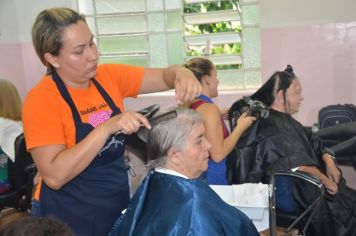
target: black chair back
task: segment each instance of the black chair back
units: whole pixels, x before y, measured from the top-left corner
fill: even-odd
[[[306,235],[306,232],[309,225],[325,194],[325,190],[319,179],[303,172],[284,171],[272,174],[270,181],[269,206],[270,220],[270,236],[277,236],[277,227],[284,227],[286,233],[290,232],[293,229],[298,229],[300,235]]]
[[[30,208],[32,195],[33,185],[33,179],[36,174],[37,170],[30,154],[26,149],[26,144],[23,133],[16,138],[14,145],[15,147],[15,161],[8,160],[8,168],[9,182],[11,187],[10,190],[4,193],[0,194],[0,209],[7,207],[14,208],[21,211],[24,211]]]
[[[16,138],[15,143],[15,162],[9,161],[8,163],[8,167],[9,181],[12,188],[16,189],[27,184],[27,181],[28,175],[25,170],[26,168],[27,167],[34,163],[32,159],[31,155],[26,149],[26,144],[23,133],[21,134]]]

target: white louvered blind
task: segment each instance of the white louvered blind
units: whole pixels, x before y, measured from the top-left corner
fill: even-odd
[[[184,61],[182,51],[184,47],[182,39],[183,29],[183,25],[181,17],[182,5],[181,0],[77,0],[79,11],[85,15],[88,23],[95,37],[99,50],[101,63],[126,63],[136,65],[155,67],[164,67],[173,64],[180,64]]]
[[[193,57],[200,56],[204,56],[212,60],[217,67],[218,71],[218,77],[220,81],[219,89],[230,90],[254,88],[260,86],[260,57],[259,34],[259,1],[227,0],[223,1],[211,0],[184,0],[184,10],[185,34],[184,38],[186,49],[186,61]],[[255,62],[248,63],[249,60],[255,60]]]
[[[259,6],[257,0],[228,0],[222,1],[208,0],[77,0],[79,11],[84,14],[93,33],[100,53],[100,63],[125,63],[153,67],[163,67],[173,64],[182,64],[192,56],[202,56],[207,55],[218,67],[219,89],[248,89],[260,86]],[[232,7],[228,9],[208,11],[203,7],[203,11],[186,13],[187,8],[199,8],[199,5],[214,4],[223,4],[223,2],[233,2]],[[198,25],[221,24],[227,24],[232,27],[224,31],[210,33],[205,31],[202,33],[194,32]]]

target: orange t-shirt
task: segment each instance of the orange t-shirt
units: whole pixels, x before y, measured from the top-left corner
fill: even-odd
[[[45,76],[29,93],[25,101],[23,108],[23,125],[27,148],[29,150],[35,147],[56,144],[63,144],[70,148],[75,145],[75,126],[71,110],[69,106],[62,97],[55,83],[50,76]],[[96,79],[118,107],[123,111],[123,99],[126,97],[136,97],[140,89],[142,83],[144,72],[144,67],[135,67],[127,65],[109,65],[107,64],[98,66]],[[90,82],[89,88],[81,89],[75,89],[68,87],[67,88],[78,111],[83,122],[92,124],[95,127],[109,118],[112,112],[109,106],[99,92],[93,82]],[[42,180],[41,178],[34,197],[38,201]]]
[[[50,76],[45,76],[29,93],[25,101],[23,108],[23,124],[25,137],[28,150],[35,147],[56,144],[63,144],[69,147],[75,146],[75,126],[70,108],[62,97],[54,82]],[[105,64],[98,66],[96,78],[99,83],[109,95],[117,106],[123,111],[123,99],[126,97],[136,97],[140,89],[143,80],[144,68],[125,65],[112,64],[112,65]],[[110,108],[101,95],[94,84],[91,81],[89,88],[81,89],[75,89],[67,87],[69,92],[80,115],[83,122],[92,124],[95,127],[109,118],[112,112]]]

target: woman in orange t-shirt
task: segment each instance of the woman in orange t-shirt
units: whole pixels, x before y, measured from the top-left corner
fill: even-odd
[[[135,97],[139,94],[162,91],[175,88],[176,98],[182,102],[190,101],[200,94],[201,86],[189,70],[180,66],[173,66],[166,68],[146,68],[123,65],[98,65],[98,52],[91,33],[84,17],[71,9],[63,8],[54,8],[41,11],[32,27],[32,36],[34,47],[39,57],[48,70],[47,74],[29,93],[24,104],[23,113],[24,130],[27,146],[32,155],[42,179],[37,192],[39,203],[33,210],[34,215],[54,215],[69,225],[77,235],[106,235],[117,217],[129,204],[129,189],[127,173],[124,161],[125,135],[136,132],[141,125],[150,128],[148,120],[141,114],[123,110],[123,99],[127,97]]]

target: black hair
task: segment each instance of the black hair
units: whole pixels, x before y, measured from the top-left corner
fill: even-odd
[[[291,65],[287,65],[286,69],[283,71],[278,71],[273,74],[261,88],[256,91],[252,96],[251,94],[251,99],[256,100],[263,102],[266,106],[270,107],[273,103],[275,99],[275,95],[281,90],[283,91],[283,95],[285,99],[286,97],[286,92],[292,83],[296,78],[294,71]]]
[[[266,107],[270,107],[274,102],[276,93],[282,90],[284,98],[286,98],[286,92],[296,77],[293,69],[291,65],[287,65],[286,69],[283,71],[278,71],[273,74],[265,83],[265,84],[252,95],[248,97],[254,101],[259,101],[263,103]],[[249,104],[247,103],[245,98],[241,98],[232,104],[228,112],[228,116],[230,128],[233,129],[239,116],[244,112],[249,111]],[[283,100],[286,106],[286,99]]]

